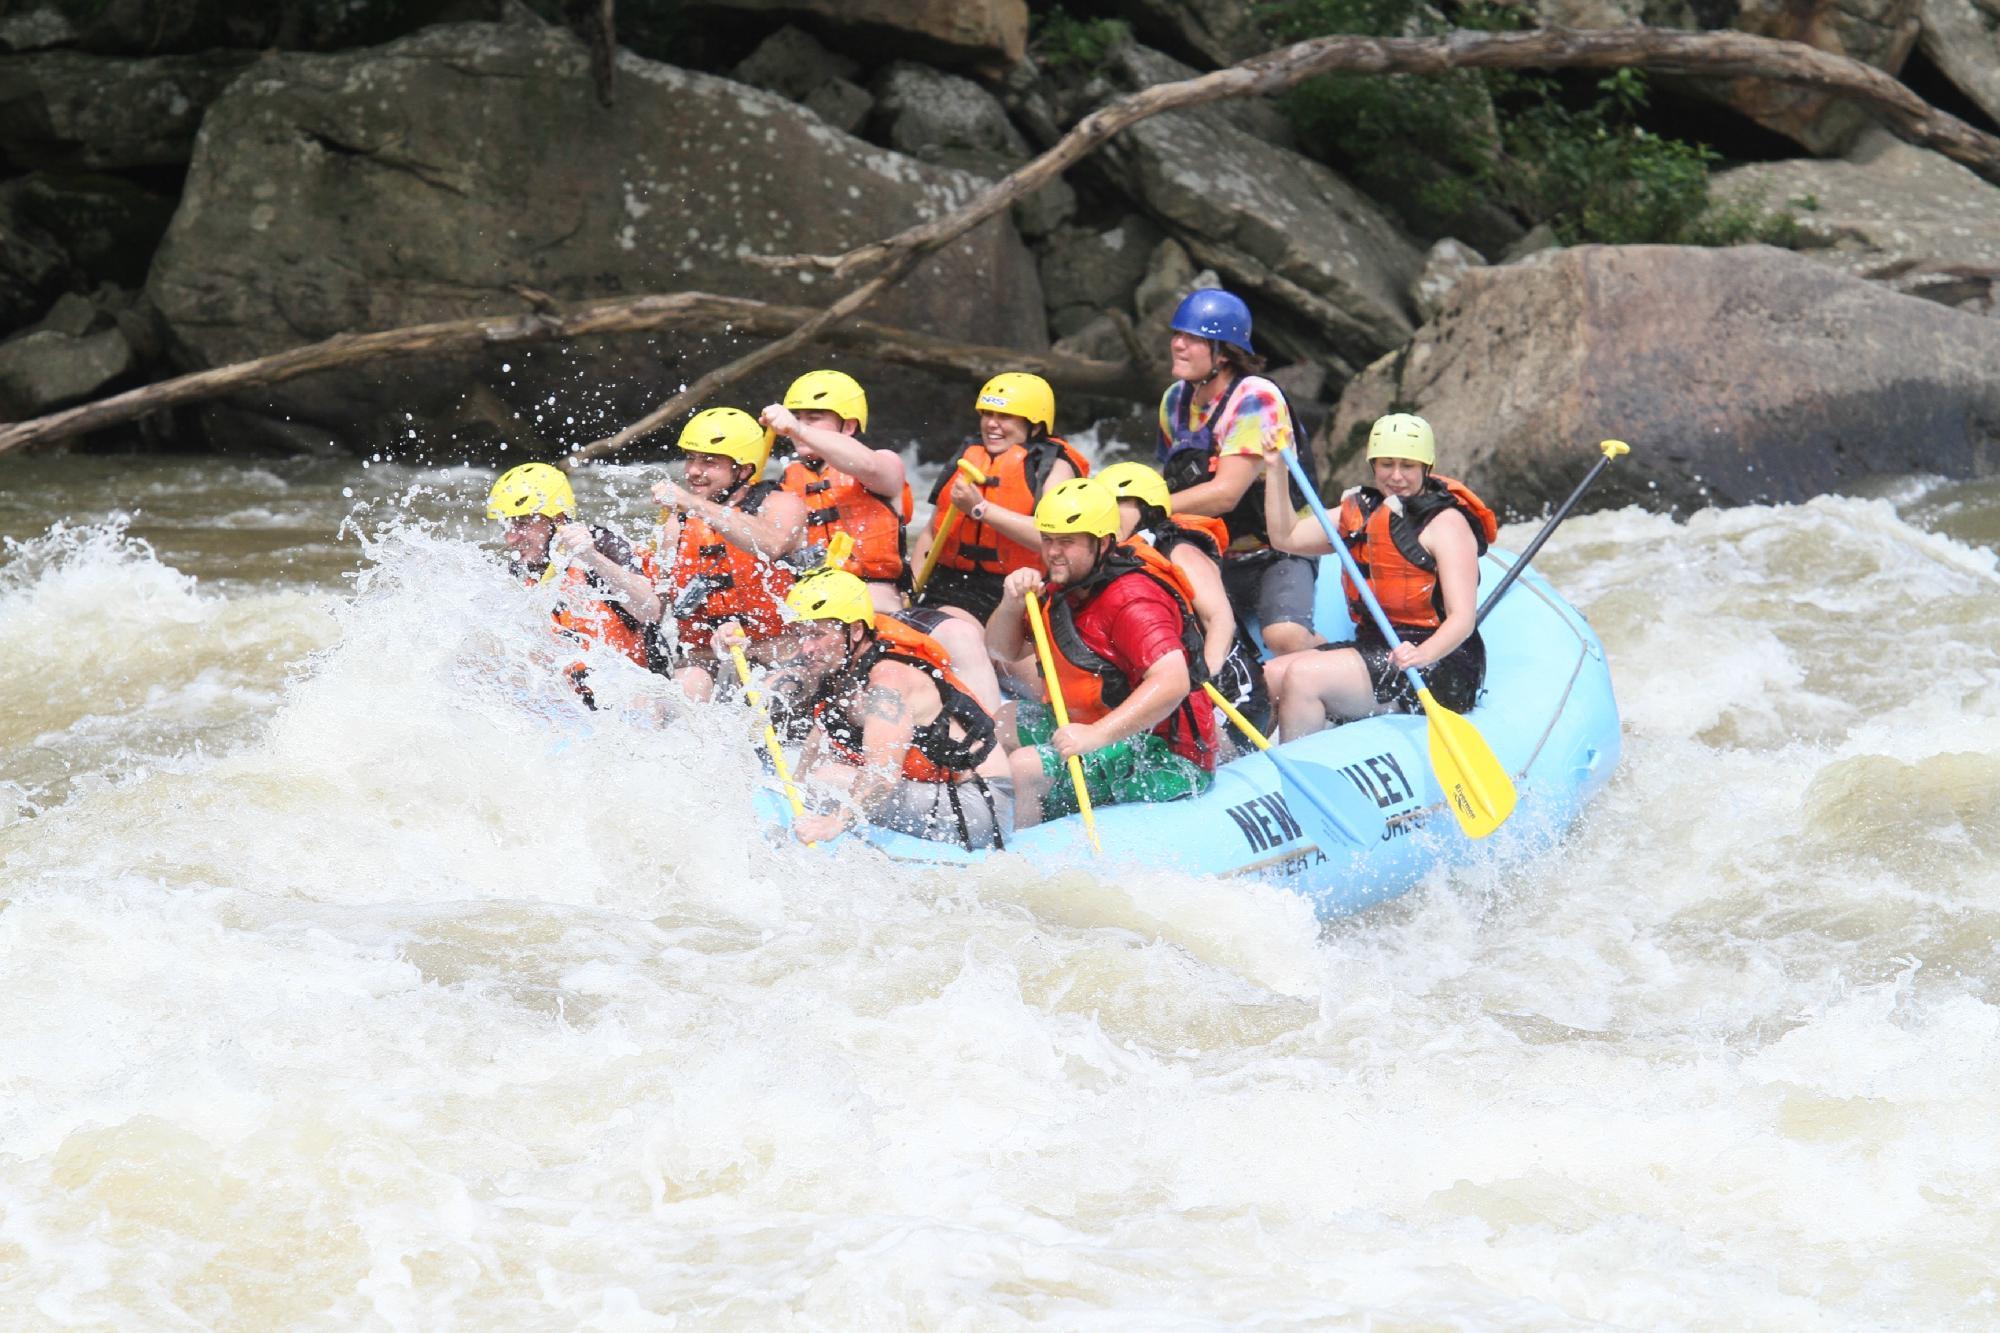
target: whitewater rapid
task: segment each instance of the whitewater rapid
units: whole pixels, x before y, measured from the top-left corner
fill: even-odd
[[[746,816],[761,775],[744,718],[656,725],[652,682],[630,678],[586,721],[557,682],[544,612],[504,577],[477,511],[490,471],[155,460],[10,462],[0,569],[0,1326],[15,1327],[751,1328],[1980,1328],[2000,1325],[2000,570],[2000,488],[1905,479],[1872,496],[1667,518],[1634,509],[1573,519],[1536,562],[1605,639],[1626,723],[1623,767],[1568,840],[1544,863],[1438,875],[1407,897],[1330,926],[1272,886],[999,858],[965,875],[894,868],[863,850],[770,845]],[[647,469],[594,473],[585,503],[638,527]]]

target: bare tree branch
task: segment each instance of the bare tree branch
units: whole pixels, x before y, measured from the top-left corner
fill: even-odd
[[[949,214],[836,257],[767,257],[766,267],[820,267],[846,279],[873,274],[829,307],[801,315],[787,333],[767,323],[752,332],[777,334],[776,341],[704,375],[637,422],[572,456],[593,459],[613,453],[750,373],[825,335],[861,310],[929,254],[1043,187],[1121,130],[1152,116],[1220,100],[1279,92],[1317,74],[1336,72],[1429,75],[1474,68],[1637,68],[1694,76],[1755,79],[1815,89],[1851,99],[1901,138],[1955,160],[2000,185],[2000,141],[1937,109],[1881,70],[1801,44],[1738,33],[1691,33],[1640,28],[1592,31],[1458,32],[1427,38],[1326,37],[1296,44],[1208,74],[1126,95],[1087,115],[1053,147]],[[743,308],[786,309],[697,293],[680,293],[599,304],[577,312],[465,321],[341,337],[239,365],[216,368],[0,430],[0,452],[33,441],[72,435],[181,402],[223,394],[398,352],[462,350],[549,338],[625,332],[701,320],[747,322]],[[930,364],[878,326],[849,346],[908,364]],[[1129,365],[1087,371],[1104,377],[1104,392],[1133,373]],[[1031,354],[1006,352],[996,364],[1034,367]],[[976,361],[987,353],[956,345]]]
[[[625,335],[678,326],[727,329],[758,337],[784,337],[820,313],[814,309],[694,292],[646,296],[598,303],[565,313],[547,295],[524,288],[517,290],[537,311],[519,316],[469,318],[367,334],[347,334],[261,358],[177,377],[25,422],[0,425],[0,452],[89,432],[168,408],[407,353],[449,353],[595,336]],[[863,321],[823,330],[821,341],[892,364],[960,372],[977,379],[1010,367],[1040,374],[1058,388],[1110,397],[1145,397],[1163,372],[1149,364],[1099,361],[1055,353],[1036,353],[963,343]]]

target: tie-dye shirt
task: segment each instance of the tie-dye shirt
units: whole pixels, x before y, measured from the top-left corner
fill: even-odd
[[[1261,376],[1248,376],[1226,390],[1216,402],[1226,403],[1227,411],[1213,423],[1218,457],[1236,454],[1260,455],[1267,447],[1291,447],[1294,443],[1290,415],[1278,386]],[[1176,380],[1163,395],[1159,416],[1159,455],[1162,459],[1173,446],[1173,431],[1181,396],[1194,390],[1188,382]],[[1188,429],[1197,431],[1208,421],[1198,406],[1189,413]]]

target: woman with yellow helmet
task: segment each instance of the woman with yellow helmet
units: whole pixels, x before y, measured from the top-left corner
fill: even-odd
[[[1392,651],[1351,581],[1343,580],[1357,631],[1353,643],[1331,643],[1276,659],[1267,667],[1283,739],[1295,739],[1336,723],[1384,712],[1412,711],[1420,704],[1405,672],[1412,668],[1424,673],[1435,700],[1456,713],[1471,709],[1483,684],[1486,652],[1476,629],[1479,558],[1497,535],[1497,518],[1483,500],[1457,480],[1433,474],[1436,452],[1433,429],[1422,417],[1399,413],[1379,417],[1371,426],[1366,453],[1374,484],[1351,488],[1342,498],[1336,525],[1401,641]],[[1274,546],[1306,556],[1331,552],[1317,518],[1297,519],[1291,506],[1288,467],[1280,452],[1265,454],[1267,514]]]
[[[503,538],[510,551],[510,570],[530,586],[555,583],[559,597],[551,611],[558,634],[577,643],[605,646],[641,668],[657,667],[655,632],[664,610],[654,586],[656,571],[649,553],[637,552],[615,531],[576,522],[577,502],[569,477],[546,463],[528,463],[503,472],[489,491],[487,519],[505,525]],[[579,661],[565,670],[587,706],[595,707],[585,664]]]
[[[842,570],[821,569],[801,577],[785,598],[796,622],[786,635],[796,655],[774,680],[778,690],[814,719],[799,770],[852,797],[832,812],[802,817],[793,826],[797,838],[810,843],[833,837],[862,818],[915,836],[974,848],[1001,847],[1012,827],[1012,793],[1005,756],[996,744],[994,720],[957,675],[942,644],[897,618],[877,611],[864,581]]]
[[[753,416],[733,407],[721,407],[698,412],[683,429],[678,444],[684,455],[685,485],[669,479],[656,484],[651,493],[669,517],[661,548],[670,553],[667,572],[676,642],[671,651],[674,679],[693,700],[706,701],[726,674],[721,670],[717,635],[761,658],[784,625],[781,598],[792,582],[792,574],[781,562],[804,545],[806,512],[802,500],[763,478],[772,438]]]
[[[919,605],[959,607],[983,622],[998,605],[1005,576],[1014,570],[1039,564],[1039,538],[1032,519],[1035,505],[1049,487],[1089,473],[1088,462],[1064,440],[1054,436],[1055,396],[1045,380],[1032,374],[1008,371],[988,379],[974,401],[980,430],[942,475],[932,498],[935,507],[929,527],[918,537],[911,552],[911,563],[921,569],[934,543],[944,541],[930,578],[918,597]],[[976,483],[956,464],[967,463],[982,480]],[[962,516],[944,533],[947,516],[955,511]]]

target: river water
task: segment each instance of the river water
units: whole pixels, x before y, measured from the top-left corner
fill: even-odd
[[[1669,518],[1631,510],[1573,519],[1538,562],[1605,638],[1626,719],[1623,768],[1571,837],[1545,863],[1439,875],[1403,899],[1326,927],[1279,889],[1116,867],[1038,867],[1005,855],[961,876],[891,868],[862,851],[769,847],[744,817],[760,773],[736,719],[656,727],[637,688],[582,728],[551,672],[545,614],[501,574],[479,509],[491,472],[325,463],[47,458],[0,460],[0,1327],[1487,1329],[1500,1328],[1926,1329],[2000,1327],[2000,488],[1901,478],[1871,496]],[[593,473],[585,507],[641,521],[645,469]]]

